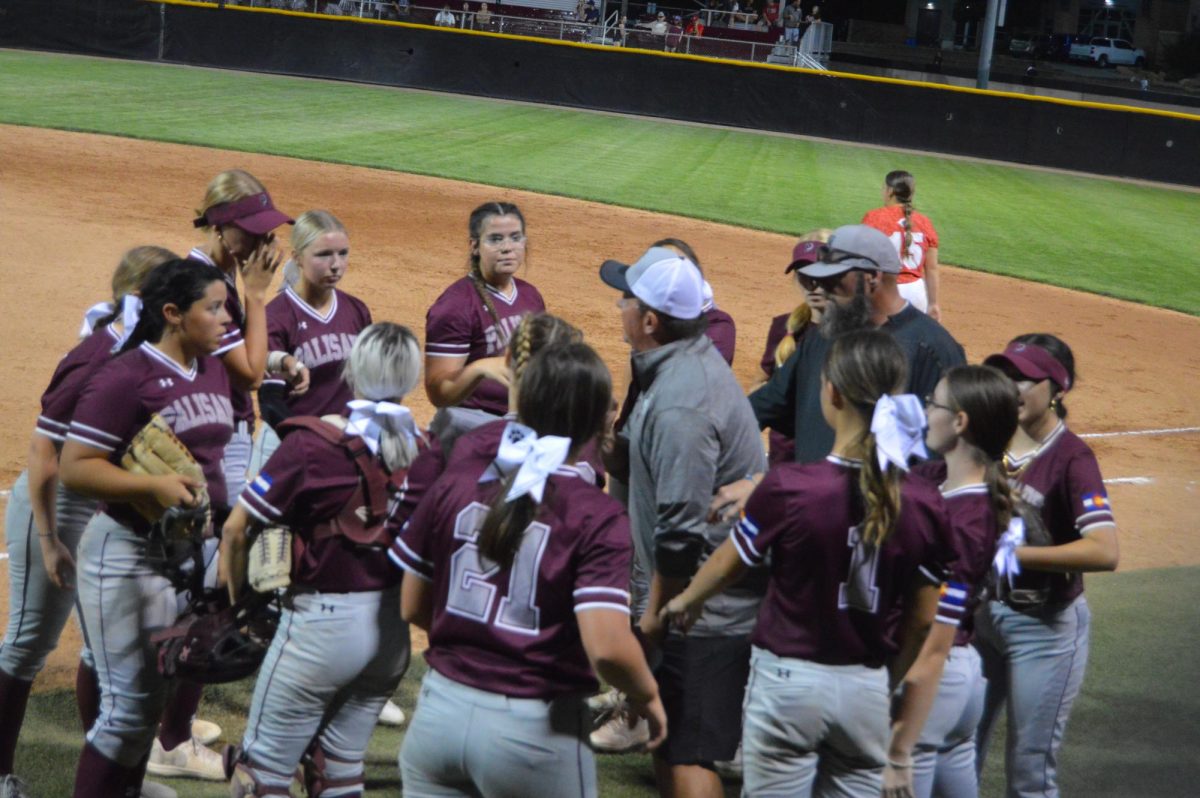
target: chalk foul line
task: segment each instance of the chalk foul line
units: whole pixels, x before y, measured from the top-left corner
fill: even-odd
[[[1195,426],[1191,427],[1165,428],[1160,429],[1138,430],[1091,433],[1083,433],[1078,436],[1085,439],[1092,438],[1126,437],[1133,436],[1148,436],[1182,434],[1187,434],[1200,432],[1200,426]]]
[[[1120,478],[1111,478],[1102,480],[1106,484],[1122,484],[1145,485],[1153,484],[1154,479],[1149,477],[1122,477]]]

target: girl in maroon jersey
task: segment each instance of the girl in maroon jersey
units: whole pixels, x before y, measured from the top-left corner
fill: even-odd
[[[1002,462],[1006,447],[1018,425],[1018,395],[1013,382],[990,366],[962,366],[949,370],[926,401],[927,446],[945,459],[916,467],[938,483],[950,516],[956,561],[950,576],[954,589],[966,591],[966,615],[959,628],[941,680],[938,695],[923,730],[914,757],[914,785],[917,798],[973,798],[979,794],[975,762],[975,731],[982,714],[984,684],[977,650],[970,644],[975,633],[972,619],[999,540],[1015,516],[1012,495]]]
[[[468,228],[470,252],[468,274],[446,289],[427,312],[426,329],[425,390],[430,401],[438,410],[430,426],[448,454],[460,433],[503,415],[507,408],[507,386],[512,380],[503,355],[513,330],[525,314],[545,311],[545,304],[535,286],[515,276],[525,264],[527,252],[525,219],[516,204],[492,201],[476,208],[470,215]]]
[[[1005,572],[999,576],[999,600],[992,600],[977,613],[977,643],[988,684],[983,717],[978,730],[978,766],[981,770],[992,730],[1002,706],[1007,706],[1006,769],[1009,795],[1057,795],[1057,757],[1071,707],[1081,687],[1089,648],[1090,613],[1083,592],[1083,572],[1115,570],[1119,557],[1117,530],[1095,455],[1083,441],[1066,427],[1065,396],[1075,383],[1073,352],[1053,334],[1026,334],[1012,340],[1004,352],[986,360],[1012,378],[1020,395],[1019,426],[1004,458],[1016,494],[1035,511],[1050,538],[1049,545],[1017,545],[1009,538],[997,556]]]
[[[583,445],[601,431],[611,406],[611,379],[598,355],[581,342],[547,348],[532,358],[521,379],[517,421],[509,424],[496,450],[465,462],[439,479],[418,507],[392,551],[403,569],[402,614],[430,633],[429,672],[399,759],[406,796],[460,795],[596,796],[595,763],[585,740],[590,727],[584,697],[597,688],[596,675],[626,692],[640,713],[650,718],[653,748],[665,737],[665,717],[656,684],[629,625],[628,588],[631,547],[628,520],[619,504],[584,479],[572,465]]]
[[[61,480],[68,489],[102,500],[101,510],[90,520],[79,544],[78,591],[85,629],[94,653],[101,692],[101,713],[88,734],[77,772],[75,797],[124,796],[139,789],[167,689],[150,635],[174,622],[177,610],[176,591],[166,576],[162,540],[150,537],[151,525],[131,507],[134,501],[154,502],[164,508],[194,504],[197,484],[185,475],[138,476],[117,465],[132,438],[156,413],[166,421],[201,466],[214,512],[221,512],[228,500],[220,461],[235,424],[226,369],[212,354],[220,347],[228,316],[225,309],[226,283],[219,270],[193,261],[173,260],[156,267],[143,286],[143,312],[121,355],[99,368],[77,403],[61,457]]]
[[[136,295],[149,272],[156,266],[178,256],[160,247],[142,246],[125,253],[113,276],[113,302],[102,304],[104,312],[87,321],[85,339],[60,360],[44,393],[29,451],[29,468],[19,476],[9,496],[5,517],[5,534],[10,561],[9,580],[9,620],[0,649],[0,795],[5,784],[17,781],[12,775],[14,754],[32,683],[56,644],[75,602],[76,544],[98,503],[65,489],[58,480],[59,452],[66,438],[75,405],[92,374],[105,363],[132,330],[140,303]],[[83,646],[77,678],[79,709],[87,730],[98,711],[91,652]]]
[[[784,274],[794,272],[803,293],[803,302],[795,307],[791,312],[774,317],[771,322],[760,366],[767,380],[796,351],[797,343],[804,335],[817,330],[828,297],[811,278],[807,278],[798,271],[800,267],[816,262],[820,257],[822,243],[827,242],[833,231],[822,228],[803,235],[793,250],[792,259]],[[794,460],[794,442],[790,437],[771,429],[768,438],[768,461],[770,466]]]
[[[932,485],[904,476],[910,454],[922,453],[923,412],[916,397],[897,395],[906,383],[905,357],[891,335],[867,330],[835,338],[825,366],[821,397],[825,419],[836,432],[832,454],[822,463],[780,465],[768,472],[748,501],[742,521],[680,594],[663,609],[663,616],[689,629],[706,600],[753,568],[768,565],[771,577],[753,636],[752,669],[745,700],[743,758],[745,793],[753,796],[848,795],[907,795],[911,773],[911,750],[933,697],[963,606],[952,597],[939,603],[942,567],[951,558],[944,504]],[[901,679],[898,706],[889,743],[889,682],[886,664],[896,653],[897,614],[905,618],[906,627],[929,633],[925,646]]]
[[[378,322],[361,331],[346,361],[345,378],[355,397],[343,408],[348,415],[301,420],[341,428],[343,439],[335,443],[312,429],[284,424],[282,444],[243,493],[225,525],[222,543],[222,570],[234,601],[244,589],[248,525],[286,525],[296,538],[289,592],[280,624],[257,680],[246,729],[233,778],[233,796],[288,795],[293,773],[304,755],[307,795],[363,795],[363,757],[382,708],[397,686],[409,662],[409,631],[399,614],[399,571],[388,562],[386,545],[361,545],[341,534],[329,534],[333,522],[349,526],[363,507],[353,505],[363,477],[343,442],[358,437],[375,456],[371,463],[379,482],[404,483],[407,493],[421,492],[436,474],[420,473],[413,462],[431,443],[417,428],[409,411],[399,403],[419,382],[421,359],[417,339],[406,327]],[[383,533],[383,513],[364,534]]]

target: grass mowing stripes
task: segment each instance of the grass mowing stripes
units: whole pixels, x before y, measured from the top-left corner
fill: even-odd
[[[1191,232],[1200,213],[1200,193],[974,162],[668,122],[342,83],[15,51],[0,51],[0,122],[96,132],[361,165],[525,189],[787,233],[857,221],[864,211],[879,204],[883,174],[898,167],[916,174],[918,207],[932,217],[942,238],[942,261],[1200,314],[1200,266]]]

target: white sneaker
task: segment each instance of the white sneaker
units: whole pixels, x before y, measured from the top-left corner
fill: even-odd
[[[176,791],[168,786],[154,782],[148,782],[144,781],[140,793],[140,798],[178,798]]]
[[[406,716],[402,709],[389,699],[382,708],[378,719],[379,723],[383,725],[397,727],[403,725],[406,720]]]
[[[26,785],[14,774],[6,774],[0,781],[0,798],[30,798],[30,794]]]
[[[196,719],[192,721],[191,730],[192,737],[201,745],[207,746],[211,745],[219,740],[222,733],[222,729],[218,724],[204,720]]]
[[[590,696],[586,701],[587,707],[593,714],[593,722],[600,721],[601,717],[618,709],[624,703],[624,695],[614,687],[603,692]]]
[[[623,706],[611,714],[607,721],[592,732],[589,739],[594,750],[609,753],[623,753],[639,749],[649,742],[650,736],[649,726],[646,718],[638,718],[632,729],[629,724],[631,716],[629,710]]]
[[[156,776],[173,777],[186,777],[217,781],[226,781],[222,759],[219,753],[193,739],[185,742],[170,751],[164,749],[159,740],[155,737],[146,771]]]

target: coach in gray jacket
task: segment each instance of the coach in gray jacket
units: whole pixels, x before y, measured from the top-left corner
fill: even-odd
[[[709,523],[708,506],[719,485],[765,470],[765,457],[757,422],[738,381],[704,333],[703,279],[695,264],[671,250],[655,246],[631,266],[608,260],[601,268],[601,280],[624,294],[619,302],[625,336],[633,350],[633,376],[642,391],[621,435],[621,449],[628,449],[629,506],[636,556],[652,580],[639,625],[650,643],[661,645],[662,662],[656,672],[671,732],[654,758],[660,793],[703,797],[724,795],[712,763],[733,757],[740,738],[742,696],[748,672],[749,638],[765,586],[763,578],[745,580],[710,600],[688,637],[661,629],[657,611],[682,588],[731,530],[728,522]]]

